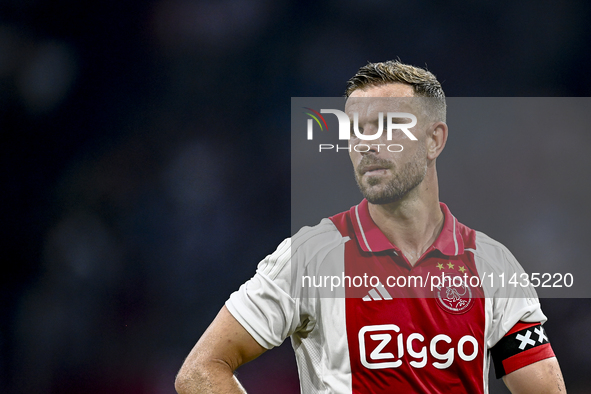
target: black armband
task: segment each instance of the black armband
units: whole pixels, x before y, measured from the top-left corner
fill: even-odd
[[[502,377],[516,370],[533,363],[554,356],[552,349],[545,331],[541,324],[529,324],[520,322],[491,349],[491,353],[495,369],[495,374],[497,379]]]

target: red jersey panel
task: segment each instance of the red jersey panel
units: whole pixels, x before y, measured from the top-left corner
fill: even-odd
[[[479,288],[451,288],[456,298],[444,294],[442,298],[436,296],[443,290],[443,286],[433,287],[430,279],[443,273],[451,277],[477,275],[473,254],[464,254],[465,241],[474,248],[475,232],[458,223],[444,204],[440,205],[445,216],[443,231],[436,241],[412,267],[396,246],[392,245],[371,220],[365,199],[361,204],[344,213],[331,218],[341,233],[352,240],[345,245],[345,275],[351,277],[378,277],[381,285],[377,291],[381,299],[363,298],[373,288],[365,286],[348,286],[346,302],[346,322],[354,393],[420,392],[424,393],[463,392],[472,393],[483,392],[484,340],[484,297]]]

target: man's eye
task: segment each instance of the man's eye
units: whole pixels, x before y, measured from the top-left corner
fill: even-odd
[[[350,134],[351,136],[355,136],[354,128],[353,124],[351,124],[350,129]],[[363,134],[363,128],[359,127],[361,128],[358,129],[360,134]]]

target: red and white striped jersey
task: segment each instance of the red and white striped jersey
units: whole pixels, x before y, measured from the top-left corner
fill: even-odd
[[[460,224],[444,203],[440,204],[445,220],[441,234],[412,267],[398,248],[387,239],[370,217],[367,200],[349,210],[322,221],[316,226],[303,228],[294,236],[281,243],[275,252],[261,261],[254,276],[231,295],[225,306],[259,344],[268,349],[279,345],[290,335],[297,359],[302,393],[449,393],[488,393],[488,372],[491,353],[495,355],[495,368],[500,376],[539,360],[554,356],[541,324],[546,320],[533,288],[507,285],[511,275],[524,273],[521,266],[504,246],[485,235]]]

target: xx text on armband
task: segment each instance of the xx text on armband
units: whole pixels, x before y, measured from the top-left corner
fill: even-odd
[[[520,322],[490,350],[494,364],[496,377],[498,379],[516,370],[538,361],[555,356],[545,331],[540,323],[531,324]]]

